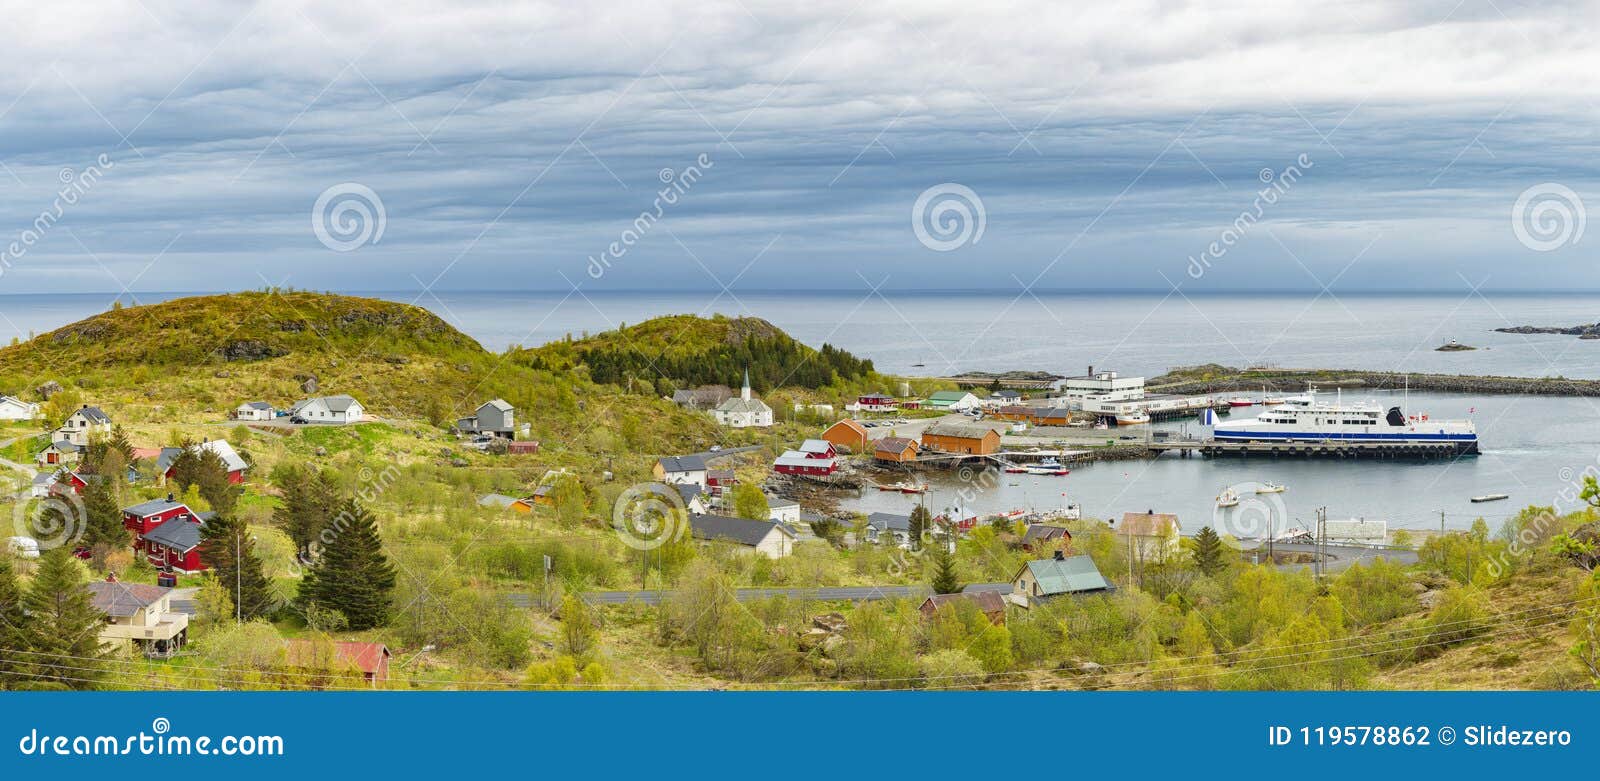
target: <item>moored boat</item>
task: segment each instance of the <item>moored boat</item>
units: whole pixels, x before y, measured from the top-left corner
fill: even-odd
[[[1150,423],[1151,418],[1147,413],[1137,410],[1119,413],[1115,417],[1118,426],[1131,425],[1138,425]]]
[[[1216,503],[1218,507],[1224,507],[1224,508],[1237,506],[1240,502],[1238,495],[1232,488],[1225,488],[1216,498]]]
[[[1509,498],[1509,494],[1501,493],[1493,493],[1489,494],[1471,497],[1470,501],[1473,503],[1481,503],[1502,500]]]
[[[1406,447],[1424,445],[1445,446],[1457,453],[1475,455],[1478,451],[1478,438],[1474,424],[1469,420],[1431,420],[1425,415],[1405,416],[1400,406],[1385,408],[1373,402],[1344,403],[1340,400],[1330,404],[1316,400],[1314,389],[1304,395],[1286,398],[1283,403],[1253,418],[1214,423],[1213,438],[1218,442],[1354,443]]]
[[[1287,490],[1285,485],[1268,482],[1257,485],[1255,492],[1257,494],[1263,494],[1282,493]]]

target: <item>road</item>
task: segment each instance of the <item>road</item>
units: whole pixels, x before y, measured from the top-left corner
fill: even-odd
[[[889,586],[862,586],[799,588],[760,588],[738,589],[735,594],[739,601],[750,601],[781,596],[791,599],[817,601],[869,601],[883,599],[914,598],[928,596],[932,591],[926,586],[893,585]],[[610,591],[588,592],[583,594],[585,601],[595,605],[617,605],[633,603],[657,606],[670,591],[643,590],[639,591]],[[1011,583],[970,584],[963,591],[973,593],[990,591],[1000,593],[1007,593],[1013,588]],[[522,607],[531,606],[537,598],[532,594],[510,594],[509,598],[512,604]]]
[[[1376,560],[1385,559],[1404,566],[1414,565],[1418,560],[1417,551],[1410,549],[1394,549],[1328,544],[1323,547],[1328,556],[1326,571],[1331,572],[1340,572],[1358,562],[1369,564]],[[1273,544],[1274,553],[1294,553],[1312,555],[1317,554],[1317,545],[1309,543],[1292,543],[1281,542]],[[1245,552],[1265,549],[1259,545],[1254,548],[1246,548]]]

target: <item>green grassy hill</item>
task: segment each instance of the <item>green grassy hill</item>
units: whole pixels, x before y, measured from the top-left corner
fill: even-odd
[[[660,391],[719,383],[737,388],[747,368],[754,388],[759,394],[780,387],[817,388],[864,378],[874,371],[871,363],[825,343],[819,349],[800,343],[764,319],[745,317],[674,315],[586,337],[513,352],[518,360],[532,367],[559,370],[586,367],[594,382],[625,385],[642,381],[674,386]]]

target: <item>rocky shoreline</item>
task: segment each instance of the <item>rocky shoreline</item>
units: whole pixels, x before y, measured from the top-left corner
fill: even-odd
[[[1542,378],[1435,374],[1326,369],[1293,370],[1289,369],[1249,370],[1212,365],[1178,369],[1147,381],[1149,391],[1176,394],[1243,391],[1299,392],[1312,383],[1320,389],[1351,388],[1396,390],[1407,387],[1411,390],[1492,395],[1527,395],[1589,397],[1600,397],[1600,381],[1554,377]]]
[[[1501,333],[1530,335],[1539,334],[1571,335],[1583,339],[1600,339],[1600,323],[1563,327],[1520,326],[1496,328],[1492,330]]]

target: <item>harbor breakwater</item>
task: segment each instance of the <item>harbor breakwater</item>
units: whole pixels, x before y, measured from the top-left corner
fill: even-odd
[[[1190,394],[1243,391],[1291,393],[1304,391],[1310,384],[1321,390],[1345,389],[1396,390],[1407,388],[1413,391],[1493,395],[1530,395],[1576,397],[1600,397],[1600,380],[1573,379],[1560,377],[1528,377],[1457,375],[1325,369],[1238,369],[1216,365],[1184,367],[1146,381],[1148,390],[1161,393]]]

